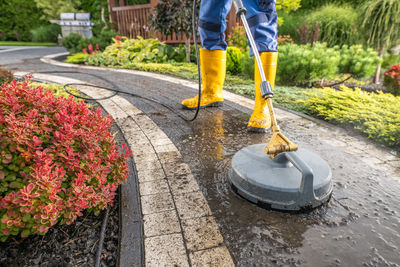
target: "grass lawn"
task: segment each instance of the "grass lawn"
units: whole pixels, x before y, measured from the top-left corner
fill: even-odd
[[[57,44],[55,43],[48,43],[32,42],[28,42],[10,41],[0,41],[0,46],[57,46]]]

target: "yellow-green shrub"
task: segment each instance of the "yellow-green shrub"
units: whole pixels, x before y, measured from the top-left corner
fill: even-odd
[[[67,63],[79,64],[84,63],[86,58],[90,56],[88,53],[80,52],[67,57],[65,61]]]
[[[327,88],[319,89],[314,92],[303,92],[309,97],[304,100],[299,100],[299,102],[304,104],[308,112],[330,121],[342,123],[348,123],[354,126],[354,128],[364,132],[369,138],[377,140],[390,146],[400,146],[400,98],[393,95],[381,92],[376,93],[363,91],[358,88],[354,90],[346,87],[342,86],[339,91],[332,88]]]

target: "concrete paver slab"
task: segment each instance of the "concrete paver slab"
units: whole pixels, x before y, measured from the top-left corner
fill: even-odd
[[[170,211],[166,211],[144,215],[143,219],[144,221],[144,231],[145,237],[157,236],[176,233],[180,233],[181,231],[180,225],[175,209]]]
[[[202,218],[197,218],[185,220],[182,221],[182,225],[185,238],[188,250],[193,251],[202,250],[218,246],[222,244],[223,238],[219,231],[218,227],[214,218],[212,217],[200,217]]]
[[[190,255],[191,260],[192,264],[193,267],[206,267],[204,266],[211,267],[215,266],[222,267],[231,267],[235,266],[235,265],[229,253],[228,249],[224,246],[223,247],[219,247],[200,251],[192,252]]]
[[[179,194],[174,196],[178,213],[181,219],[197,218],[211,215],[211,211],[201,191],[183,194]]]
[[[161,193],[157,194],[147,195],[141,197],[142,211],[144,215],[149,214],[157,213],[170,210],[175,210],[174,202],[173,201],[172,196],[169,192],[167,193]]]
[[[188,260],[185,248],[183,243],[183,239],[181,234],[173,234],[169,235],[165,235],[152,237],[145,239],[145,259],[147,267],[174,266],[184,267],[189,266]]]

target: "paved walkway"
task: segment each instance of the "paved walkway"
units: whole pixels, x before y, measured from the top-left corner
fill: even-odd
[[[154,103],[122,94],[102,104],[122,128],[134,152],[138,171],[145,239],[145,260],[148,266],[163,266],[176,264],[180,266],[231,265],[245,266],[254,265],[305,265],[310,266],[333,265],[391,265],[400,264],[398,256],[400,222],[396,215],[400,212],[399,181],[400,160],[386,149],[372,144],[359,136],[352,136],[341,129],[317,120],[305,118],[277,108],[278,119],[284,133],[302,147],[312,149],[328,161],[333,170],[334,188],[334,197],[328,205],[309,214],[291,215],[261,210],[234,195],[227,186],[226,175],[232,155],[241,148],[249,144],[265,142],[269,135],[251,134],[246,133],[246,125],[253,103],[250,99],[225,92],[226,104],[221,108],[202,111],[198,120],[193,123],[187,124],[171,111]],[[79,71],[97,74],[113,80],[121,89],[153,98],[175,108],[188,117],[193,113],[179,110],[179,101],[184,97],[193,95],[197,84],[155,74],[130,71],[114,71],[87,67]],[[46,65],[35,59],[22,65],[18,64],[11,66],[23,71],[60,70],[70,69],[66,64]],[[86,75],[65,74],[65,76],[98,84],[96,80]],[[101,95],[106,93],[88,88],[80,88],[90,95]],[[52,77],[60,82],[66,82],[66,78]],[[56,63],[46,58],[47,63]]]

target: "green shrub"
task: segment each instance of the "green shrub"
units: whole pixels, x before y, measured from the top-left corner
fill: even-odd
[[[117,36],[114,40],[114,43],[108,46],[103,53],[92,56],[88,58],[86,62],[90,64],[99,65],[124,65],[129,63],[150,62],[166,62],[168,57],[165,51],[165,44],[155,39],[144,39],[140,36],[136,39],[131,39],[124,37]]]
[[[390,68],[384,74],[384,81],[385,85],[389,87],[393,92],[394,93],[399,95],[400,93],[400,63],[394,65]]]
[[[242,73],[245,77],[250,79],[254,79],[254,67],[255,69],[254,61],[254,57],[249,56],[249,52],[245,52],[243,55],[242,60]]]
[[[346,4],[351,5],[356,8],[357,7],[361,4],[367,1],[368,0],[302,0],[301,3],[301,10],[312,10],[318,8],[327,4],[332,4],[341,5]]]
[[[83,38],[82,36],[76,33],[71,33],[67,36],[63,37],[62,42],[63,47],[64,47],[71,53],[69,54],[74,54],[82,51],[82,49],[79,45],[81,41]]]
[[[242,50],[243,51],[247,50],[248,47],[247,40],[244,27],[236,23],[236,24],[233,28],[231,34],[228,36],[227,41],[228,45],[236,47]]]
[[[388,69],[389,68],[393,65],[400,63],[400,54],[396,55],[392,54],[394,53],[389,52],[383,57],[382,68]]]
[[[242,59],[243,55],[240,49],[236,47],[228,47],[227,52],[227,72],[234,75],[237,74],[242,73],[243,68],[243,64]]]
[[[297,12],[295,13],[291,13],[287,14],[282,12],[283,13],[279,13],[279,16],[283,18],[283,24],[278,26],[278,34],[281,35],[288,35],[292,38],[295,43],[300,44],[300,36],[298,30],[304,23],[305,21],[305,15],[302,13]]]
[[[34,29],[31,31],[32,35],[32,41],[35,42],[57,42],[58,38],[58,35],[61,34],[61,27],[57,24],[51,24],[47,25],[43,25],[39,27]]]
[[[335,49],[331,48],[327,48],[326,44],[314,43],[313,48],[309,45],[299,45],[293,44],[279,47],[278,67],[277,80],[282,84],[310,86],[315,82],[319,80],[333,78],[338,72],[338,66],[340,59],[340,53]]]
[[[377,64],[378,65],[381,60],[379,57],[378,52],[371,48],[365,49],[360,45],[356,45],[350,46],[345,45],[341,48],[336,47],[341,57],[339,64],[339,73],[350,73],[354,76],[358,78],[368,78],[375,74]]]
[[[129,62],[130,61],[125,58],[109,57],[104,55],[103,53],[96,53],[98,54],[90,55],[84,58],[84,63],[89,64],[87,65],[102,66],[114,66],[128,64]]]
[[[366,92],[358,88],[354,90],[346,87],[342,86],[340,90],[336,90],[332,88],[327,88],[319,89],[315,92],[306,92],[308,99],[298,101],[303,103],[310,113],[318,116],[330,121],[342,123],[347,123],[352,125],[357,129],[365,133],[369,138],[377,140],[390,146],[400,146],[400,97],[396,97],[391,94]]]
[[[31,30],[39,26],[48,23],[42,19],[44,14],[41,9],[37,7],[35,2],[31,0],[10,0],[6,1],[0,1],[0,39],[4,40],[17,41],[31,41]]]
[[[160,47],[160,53],[162,53],[166,55],[166,61],[169,62],[186,62],[186,48],[184,45],[180,44],[177,46],[167,45]],[[196,62],[196,55],[195,46],[193,45],[192,44],[191,49],[190,56],[191,62]]]
[[[85,60],[89,55],[89,54],[81,52],[75,54],[74,55],[68,56],[66,60],[65,61],[66,63],[81,64],[85,62]]]
[[[101,31],[92,38],[91,42],[93,45],[98,44],[100,51],[104,51],[107,46],[113,43],[113,39],[116,35],[120,35],[119,34],[112,30],[102,29]]]
[[[103,51],[109,45],[113,42],[113,38],[117,35],[114,31],[108,30],[102,30],[98,35],[91,38],[85,38],[78,34],[74,33],[72,33],[65,37],[63,37],[62,45],[71,53],[69,54],[74,54],[80,52],[82,52],[82,49],[87,48],[91,42],[93,46],[98,45],[100,50]]]
[[[318,9],[310,14],[306,18],[306,22],[312,25],[319,25],[321,32],[320,39],[325,39],[329,46],[342,45],[346,44],[351,45],[360,42],[360,38],[358,22],[358,16],[357,11],[350,6],[340,6],[329,4]]]
[[[0,67],[0,85],[1,85],[6,82],[11,82],[14,78],[13,73],[6,68],[4,68]]]

